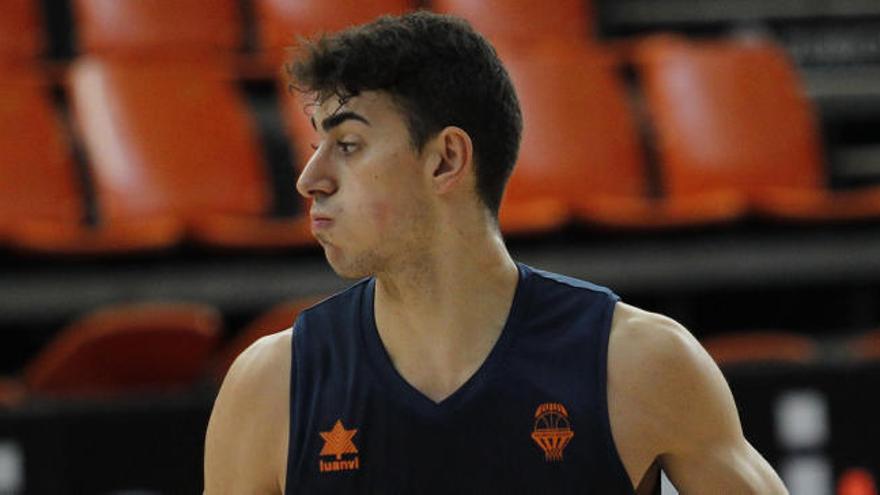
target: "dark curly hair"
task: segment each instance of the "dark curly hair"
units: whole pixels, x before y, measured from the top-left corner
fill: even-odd
[[[286,65],[291,90],[315,95],[319,102],[333,96],[343,100],[365,91],[378,90],[388,92],[405,116],[413,146],[419,152],[426,142],[447,126],[458,126],[470,135],[474,146],[477,194],[493,214],[497,215],[505,185],[517,158],[522,128],[521,110],[512,83],[493,47],[464,20],[450,16],[420,11],[398,16],[384,16],[370,23],[302,43],[293,62]]]

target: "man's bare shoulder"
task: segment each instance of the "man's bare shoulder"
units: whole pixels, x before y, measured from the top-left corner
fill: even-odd
[[[625,338],[636,351],[649,342],[656,343],[667,339],[681,337],[681,334],[687,332],[684,327],[672,319],[662,314],[651,312],[623,302],[618,302],[615,307],[614,316],[612,323],[612,336]]]
[[[233,382],[237,386],[246,385],[246,390],[257,389],[266,392],[265,387],[279,386],[279,367],[290,369],[292,329],[287,329],[280,332],[261,337],[240,354],[233,363],[224,381],[224,386],[229,382]],[[284,376],[285,382],[289,382],[289,377]]]
[[[699,345],[684,327],[668,317],[619,302],[615,308],[608,348],[608,404],[613,434],[618,451],[634,486],[639,485],[662,450],[665,429],[673,427],[665,418],[680,416],[670,395],[675,393],[675,374],[682,369],[682,361],[695,352]]]
[[[617,303],[609,343],[609,361],[608,368],[610,388],[614,390],[614,399],[626,407],[638,404],[642,407],[649,407],[652,418],[659,419],[667,417],[670,421],[683,417],[682,408],[687,406],[689,399],[698,399],[697,395],[716,393],[728,394],[726,383],[709,355],[686,328],[671,318],[623,303]],[[665,433],[667,425],[659,425],[657,433]]]
[[[277,406],[287,403],[290,383],[291,349],[292,330],[288,329],[284,331],[262,337],[245,349],[234,361],[224,379],[216,401],[224,406],[236,409],[245,407],[249,414],[268,414],[277,412]],[[255,410],[252,406],[259,403],[262,408]]]
[[[652,381],[675,378],[674,374],[689,365],[698,367],[712,364],[711,360],[698,342],[686,328],[674,320],[664,315],[648,311],[620,302],[616,304],[609,344],[609,358],[613,361],[610,366],[619,367],[626,371],[635,372],[640,378]],[[654,373],[660,371],[665,372],[659,376]]]
[[[288,330],[263,337],[247,348],[234,362],[226,376],[214,405],[207,432],[205,459],[205,485],[207,494],[240,493],[282,493],[285,481],[289,424],[289,395],[292,330]]]
[[[698,493],[710,486],[713,493],[784,494],[785,489],[775,472],[744,438],[732,394],[719,368],[689,331],[672,319],[618,302],[612,325],[608,354],[608,401],[613,435],[623,462],[635,486],[653,462],[659,460],[664,470],[681,492]]]

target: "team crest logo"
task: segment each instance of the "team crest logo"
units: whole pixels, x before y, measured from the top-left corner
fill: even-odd
[[[358,450],[353,442],[353,437],[357,434],[357,429],[346,430],[340,419],[336,421],[332,429],[326,432],[318,432],[325,443],[319,455],[321,457],[332,456],[330,460],[319,459],[319,466],[320,472],[329,472],[353,470],[359,469],[359,461]],[[344,456],[354,454],[354,457],[342,458]]]
[[[539,405],[535,413],[535,419],[533,431],[531,437],[544,452],[546,461],[554,462],[563,460],[563,451],[575,434],[571,427],[567,411],[561,403],[544,403]]]

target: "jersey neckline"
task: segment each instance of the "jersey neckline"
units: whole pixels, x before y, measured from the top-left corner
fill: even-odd
[[[526,312],[526,279],[531,271],[527,266],[517,262],[518,278],[510,310],[500,335],[481,365],[462,385],[451,394],[439,402],[435,402],[408,382],[396,369],[380,337],[375,320],[374,298],[375,294],[375,278],[369,278],[362,295],[360,331],[370,366],[392,399],[424,416],[432,417],[445,416],[457,410],[476,396],[497,373],[506,353]]]

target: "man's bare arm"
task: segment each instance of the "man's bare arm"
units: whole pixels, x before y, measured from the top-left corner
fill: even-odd
[[[671,319],[620,304],[615,319],[616,326],[609,352],[609,407],[612,413],[612,426],[625,463],[641,466],[659,457],[664,471],[682,494],[716,493],[756,494],[769,495],[788,493],[780,479],[763,457],[750,445],[744,437],[732,394],[718,367],[689,332]],[[643,413],[626,413],[625,408],[638,407]]]
[[[206,495],[242,494],[279,495],[284,493],[288,442],[290,361],[291,331],[287,330],[261,339],[242,353],[229,370],[214,405],[206,436],[204,470]]]

